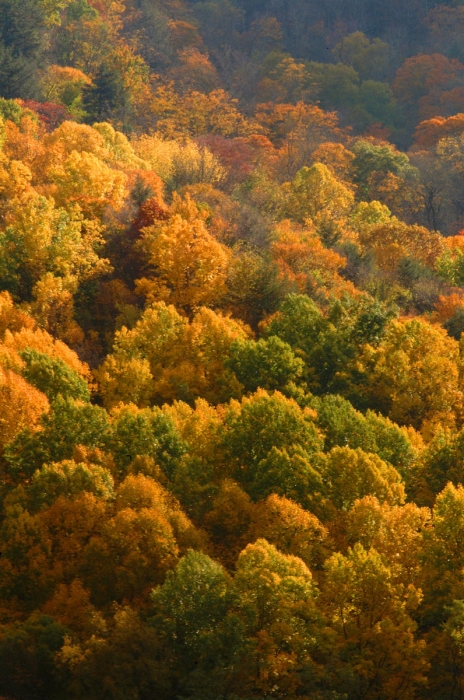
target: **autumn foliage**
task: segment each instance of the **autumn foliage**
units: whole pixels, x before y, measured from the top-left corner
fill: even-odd
[[[457,3],[348,3],[223,0],[212,1],[0,0],[0,699],[19,700],[462,700],[464,693],[464,107],[464,9]]]

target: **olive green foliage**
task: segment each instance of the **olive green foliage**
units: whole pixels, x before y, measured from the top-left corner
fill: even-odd
[[[90,398],[90,392],[87,383],[63,361],[31,349],[26,349],[19,353],[26,365],[22,373],[26,380],[46,395],[50,401],[54,401],[59,395],[63,397],[88,402]]]

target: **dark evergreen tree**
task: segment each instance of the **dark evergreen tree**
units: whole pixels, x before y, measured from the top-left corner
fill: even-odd
[[[36,72],[45,48],[45,15],[39,4],[33,0],[25,0],[19,3],[12,0],[0,0],[0,96],[7,98],[29,98],[37,96],[37,83],[35,79]]]
[[[86,122],[91,123],[109,120],[115,116],[116,112],[124,112],[125,95],[122,80],[120,75],[108,65],[102,64],[98,70],[92,84],[85,88],[83,95],[83,106],[87,116]]]

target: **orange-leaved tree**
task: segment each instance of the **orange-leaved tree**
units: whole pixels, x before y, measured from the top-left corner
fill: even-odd
[[[142,243],[153,271],[153,276],[138,281],[138,290],[152,301],[163,300],[173,304],[183,312],[189,315],[200,306],[212,306],[225,294],[227,266],[230,256],[229,250],[215,239],[209,232],[203,215],[193,201],[188,197],[184,200],[176,196],[174,200],[171,218],[166,223],[161,222],[145,229]]]

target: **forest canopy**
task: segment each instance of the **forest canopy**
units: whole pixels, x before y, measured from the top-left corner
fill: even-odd
[[[316,0],[0,0],[0,700],[461,700],[464,696],[464,82],[464,4],[417,0]]]

